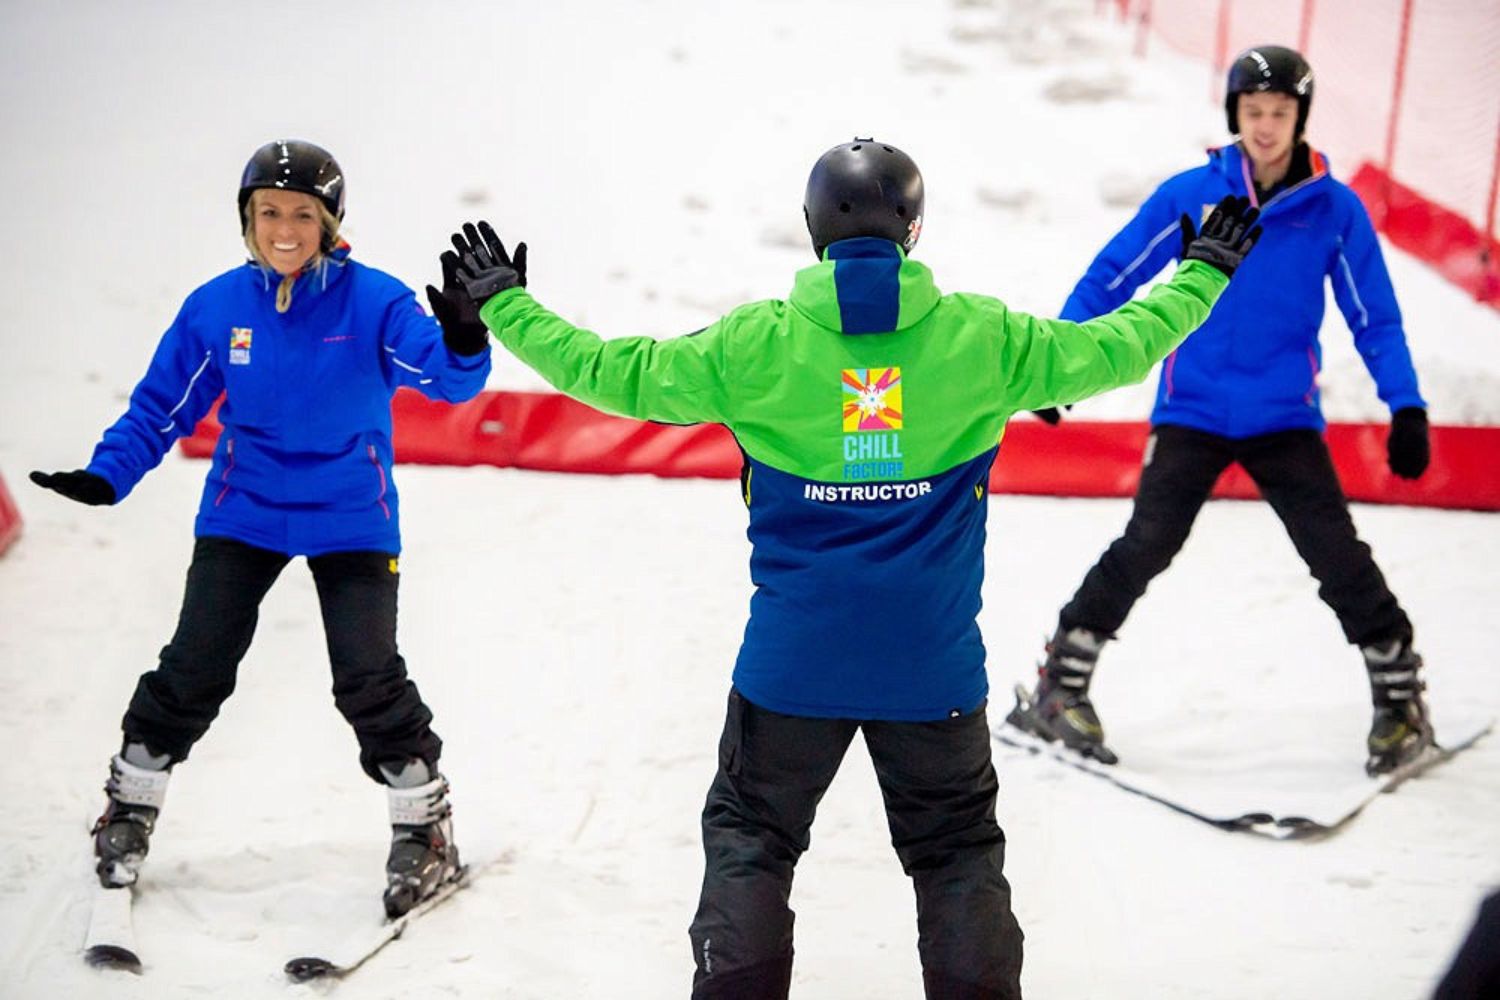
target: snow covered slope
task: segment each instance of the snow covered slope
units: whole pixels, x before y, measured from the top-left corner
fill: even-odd
[[[0,465],[27,521],[25,537],[0,563],[0,789],[0,996],[21,998],[323,995],[283,981],[280,963],[378,904],[386,832],[383,795],[358,771],[354,739],[333,708],[314,592],[303,565],[292,565],[269,598],[235,698],[172,782],[136,914],[147,975],[115,982],[81,964],[91,822],[127,698],[174,625],[203,465],[172,456],[118,509],[82,509],[25,483],[27,469],[77,467],[116,413],[185,293],[241,258],[231,213],[242,161],[262,140],[292,134],[330,146],[350,175],[349,235],[360,258],[421,285],[455,222],[480,214],[532,245],[532,287],[563,314],[613,333],[691,331],[738,301],[782,294],[806,255],[798,208],[807,165],[829,144],[871,132],[901,144],[922,163],[930,193],[922,251],[945,289],[993,291],[1021,308],[1052,312],[1092,253],[1154,182],[1221,138],[1203,69],[1165,57],[1142,65],[1091,0],[876,4],[851,0],[720,6],[684,1],[323,5],[81,1],[67,6],[0,4],[0,185],[9,194],[0,258],[7,308],[0,332]],[[461,848],[499,867],[337,989],[339,997],[653,998],[686,995],[691,969],[686,936],[702,869],[696,828],[748,595],[743,509],[731,484],[404,467],[403,650],[445,737]],[[1427,993],[1500,870],[1500,743],[1491,742],[1371,806],[1349,831],[1323,843],[1271,843],[1211,830],[1044,762],[1002,762],[1002,813],[1032,997],[1236,1000],[1245,996],[1415,998]],[[1101,668],[1096,698],[1121,755],[1144,760],[1187,735],[1226,748],[1202,767],[1227,766],[1250,748],[1358,773],[1367,714],[1361,669],[1268,508],[1220,502],[1205,511],[1185,552],[1140,606]],[[825,802],[797,883],[797,997],[899,1000],[920,995],[911,893],[891,851],[871,770],[857,747]],[[1476,514],[1359,507],[1356,519],[1416,622],[1436,701],[1500,713],[1490,617],[1500,591],[1500,520]],[[1125,502],[995,498],[984,617],[998,720],[1072,588],[1128,516]],[[1436,420],[1495,419],[1500,323],[1412,261],[1390,255]],[[1373,398],[1336,314],[1328,331],[1331,416],[1368,416]],[[1142,389],[1087,404],[1098,415],[1143,417]],[[514,362],[498,357],[494,387],[537,386]]]

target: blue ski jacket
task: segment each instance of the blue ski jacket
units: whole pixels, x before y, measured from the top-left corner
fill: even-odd
[[[1325,280],[1331,281],[1335,300],[1353,334],[1355,345],[1388,408],[1424,407],[1395,296],[1372,223],[1354,192],[1329,174],[1326,156],[1309,149],[1311,176],[1276,193],[1260,207],[1263,236],[1205,322],[1163,362],[1151,423],[1186,426],[1236,439],[1287,429],[1324,429],[1317,378],[1322,365],[1319,334],[1325,307]],[[1182,252],[1178,218],[1184,213],[1198,221],[1224,196],[1233,194],[1257,199],[1248,158],[1236,144],[1211,150],[1206,164],[1169,178],[1148,198],[1131,221],[1104,246],[1064,304],[1062,318],[1081,322],[1115,309]]]
[[[391,276],[350,259],[345,244],[296,281],[289,311],[278,314],[275,303],[280,277],[250,261],[213,279],[190,294],[162,339],[125,412],[102,436],[87,469],[109,481],[122,500],[180,437],[190,434],[223,390],[225,398],[218,415],[223,427],[207,476],[195,528],[196,536],[223,536],[293,556],[361,550],[400,552],[398,500],[392,477],[393,450],[390,399],[398,385],[413,386],[432,398],[456,403],[471,398],[483,388],[491,367],[489,350],[467,358],[448,351],[437,322],[423,311],[411,290]]]

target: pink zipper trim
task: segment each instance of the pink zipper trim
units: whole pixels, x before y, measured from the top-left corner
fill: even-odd
[[[1315,402],[1313,398],[1317,390],[1317,377],[1319,370],[1317,359],[1312,349],[1308,348],[1307,353],[1311,377],[1308,390],[1304,397],[1304,402],[1309,406],[1313,406]]]
[[[1164,378],[1166,391],[1164,400],[1169,402],[1174,392],[1173,374],[1178,351],[1174,349],[1169,355],[1166,360],[1164,372]]]
[[[378,473],[380,484],[380,490],[377,500],[382,509],[387,520],[391,517],[389,508],[384,499],[387,489],[386,477],[377,455],[376,450],[373,445],[367,445],[367,452]]]
[[[1249,167],[1250,158],[1248,154],[1242,151],[1241,160],[1242,172],[1242,176],[1248,195],[1251,206],[1260,208],[1255,186],[1252,179]]]
[[[218,508],[228,491],[229,487],[228,482],[230,474],[234,467],[234,438],[228,438],[226,444],[227,463],[221,477],[223,487],[215,499],[214,506]]]
[[[1302,187],[1318,179],[1327,172],[1326,157],[1315,150],[1309,148],[1310,176],[1273,196],[1267,204],[1275,201],[1298,190]],[[1241,161],[1242,175],[1251,205],[1258,208],[1264,207],[1259,204],[1250,169],[1250,156],[1241,149]]]

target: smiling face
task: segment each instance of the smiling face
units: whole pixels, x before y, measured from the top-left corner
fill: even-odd
[[[1288,162],[1295,142],[1295,135],[1298,112],[1298,100],[1293,95],[1269,91],[1240,94],[1237,110],[1238,123],[1242,144],[1259,171]]]
[[[249,205],[249,211],[254,245],[262,261],[283,276],[297,273],[320,252],[323,226],[317,200],[310,194],[274,189],[261,189],[253,192]]]

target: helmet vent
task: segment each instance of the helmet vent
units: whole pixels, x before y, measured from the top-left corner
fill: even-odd
[[[845,202],[841,202],[839,208],[841,213],[850,213],[852,210],[852,205],[846,201]]]
[[[863,148],[861,144],[854,144],[849,148],[853,151],[857,151]]]
[[[896,214],[900,217],[904,218],[906,215],[906,209],[904,205],[898,205],[896,208]]]

